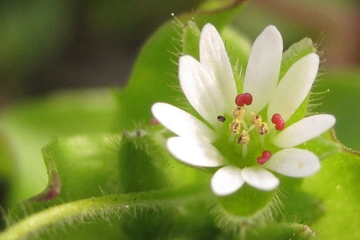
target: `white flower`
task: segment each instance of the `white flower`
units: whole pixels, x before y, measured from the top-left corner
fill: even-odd
[[[335,119],[332,115],[324,114],[307,117],[285,128],[286,123],[298,108],[307,96],[316,77],[319,64],[319,57],[314,53],[310,53],[292,65],[279,82],[279,78],[283,44],[281,35],[274,26],[268,26],[258,37],[254,42],[246,70],[243,86],[243,94],[238,94],[231,66],[222,40],[216,29],[210,24],[206,24],[201,32],[200,43],[200,62],[188,55],[180,57],[179,64],[179,77],[182,90],[192,107],[198,112],[202,120],[176,107],[166,103],[155,103],[152,107],[152,112],[155,118],[168,129],[178,136],[167,139],[167,148],[174,157],[186,164],[198,167],[219,168],[211,179],[211,186],[214,193],[221,196],[233,193],[242,187],[244,183],[261,190],[268,191],[275,189],[279,184],[279,180],[269,170],[291,177],[303,177],[308,176],[318,171],[320,167],[319,158],[312,152],[294,147],[320,135],[335,124]],[[267,118],[262,118],[258,113],[265,114]]]

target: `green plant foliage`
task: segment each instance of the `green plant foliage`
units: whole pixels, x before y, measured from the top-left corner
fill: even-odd
[[[323,160],[320,172],[313,176],[305,179],[302,188],[306,192],[316,197],[321,200],[321,204],[324,214],[319,220],[315,222],[313,226],[319,233],[319,239],[337,239],[341,238],[350,239],[358,239],[360,235],[358,228],[360,224],[359,213],[360,208],[359,204],[360,198],[360,187],[358,183],[360,179],[360,153],[348,149],[344,147],[344,150]]]
[[[12,107],[1,116],[0,186],[11,187],[2,201],[6,209],[10,209],[5,217],[7,226],[0,234],[0,240],[23,239],[230,239],[358,239],[360,189],[359,184],[360,159],[359,153],[344,147],[337,142],[332,131],[297,147],[310,150],[322,158],[322,167],[319,173],[304,179],[296,179],[280,176],[281,184],[278,190],[260,196],[256,190],[243,188],[241,194],[252,193],[238,202],[235,198],[216,198],[210,191],[209,184],[212,170],[191,168],[176,162],[166,150],[164,135],[172,135],[151,119],[150,107],[155,102],[162,101],[184,107],[184,97],[179,88],[176,61],[181,54],[190,54],[197,58],[200,28],[207,22],[214,24],[223,36],[238,85],[238,91],[241,91],[241,69],[245,69],[250,48],[246,38],[226,25],[242,8],[242,0],[230,3],[218,0],[206,2],[197,12],[177,16],[163,25],[144,45],[135,65],[129,84],[126,88],[110,92],[106,90],[63,93]],[[359,137],[352,131],[346,131],[346,125],[356,126],[356,93],[360,91],[360,85],[353,82],[339,82],[338,79],[355,79],[360,76],[359,72],[343,72],[331,75],[324,85],[332,90],[319,110],[337,114],[339,137],[354,148],[358,148]],[[316,51],[310,39],[304,39],[287,50],[283,55],[281,74],[285,73],[294,62],[311,52]],[[306,100],[290,121],[296,122],[306,114],[308,100]],[[41,162],[41,147],[45,164]]]
[[[111,134],[90,134],[56,139],[42,150],[49,175],[49,183],[47,189],[30,199],[16,204],[11,210],[7,219],[9,226],[14,225],[13,231],[0,235],[0,239],[17,239],[21,237],[34,236],[46,239],[56,232],[55,239],[63,239],[67,234],[68,229],[63,227],[75,222],[82,225],[86,221],[90,221],[97,226],[87,224],[76,230],[76,234],[83,237],[87,236],[91,239],[98,239],[105,235],[110,239],[115,239],[119,236],[127,235],[145,238],[150,235],[154,237],[166,234],[170,234],[169,230],[174,230],[178,221],[192,221],[194,212],[198,212],[197,221],[197,227],[212,228],[208,213],[202,209],[194,199],[204,199],[209,194],[201,191],[203,185],[188,187],[171,193],[167,191],[149,192],[149,190],[156,188],[162,183],[167,184],[166,178],[158,175],[166,173],[167,166],[153,165],[146,149],[139,149],[145,137],[135,136],[135,139]],[[180,178],[172,169],[176,166],[172,164],[170,168],[172,178],[177,176],[178,185],[183,181],[188,182],[189,178]],[[182,204],[191,207],[192,211],[181,214]],[[120,193],[137,192],[146,191],[149,194],[131,194],[125,195]],[[185,231],[177,234],[194,234],[194,232]],[[191,177],[185,171],[181,177]],[[144,168],[139,167],[135,161],[142,163]],[[127,166],[137,167],[136,172]],[[119,151],[123,161],[118,160]],[[32,225],[32,221],[37,221],[36,227]],[[112,229],[109,224],[119,226]],[[124,216],[128,217],[122,221],[118,221]],[[137,186],[132,179],[140,183]],[[141,226],[141,231],[135,226]],[[161,229],[168,229],[166,233]],[[173,210],[164,210],[165,207]],[[153,219],[155,213],[158,217]],[[121,228],[120,222],[124,222]],[[143,227],[145,223],[147,227]]]
[[[159,28],[143,47],[141,52],[138,57],[127,87],[115,93],[119,106],[120,112],[118,124],[122,128],[133,128],[137,122],[146,120],[150,121],[151,116],[150,111],[151,105],[156,102],[162,101],[178,105],[183,97],[182,93],[178,90],[179,86],[177,78],[177,67],[176,63],[178,58],[182,53],[182,26],[190,20],[194,21],[200,30],[206,22],[211,22],[221,31],[228,23],[242,8],[242,1],[236,1],[233,3],[216,10],[209,11],[203,10],[194,13],[177,16],[171,21],[169,21]],[[240,50],[239,56],[244,54]]]
[[[95,135],[95,133],[112,131],[130,126],[136,121],[140,121],[149,116],[147,106],[135,107],[139,103],[143,104],[149,101],[147,93],[141,102],[137,100],[143,90],[150,89],[147,85],[143,85],[145,75],[149,80],[158,79],[157,77],[176,65],[170,62],[167,56],[163,61],[165,68],[151,69],[145,67],[149,61],[155,61],[148,58],[142,66],[142,56],[151,56],[155,58],[163,55],[169,56],[166,49],[173,44],[172,39],[176,32],[174,23],[170,22],[163,29],[163,34],[155,35],[144,48],[143,52],[138,61],[139,68],[135,68],[133,75],[142,77],[134,77],[138,82],[132,80],[127,91],[132,94],[123,98],[123,103],[134,101],[133,107],[127,112],[120,106],[119,123],[114,123],[114,106],[109,95],[95,92],[82,94],[76,93],[65,94],[36,101],[8,110],[2,117],[2,122],[7,134],[15,147],[13,151],[20,155],[18,157],[24,165],[16,182],[17,191],[12,194],[12,203],[42,190],[44,185],[33,181],[33,173],[35,169],[41,173],[42,164],[37,160],[41,157],[34,153],[34,149],[39,149],[54,136],[74,136],[67,138],[61,137],[55,140],[42,151],[44,156],[49,177],[49,183],[44,192],[30,199],[19,203],[13,207],[7,220],[10,228],[1,237],[8,239],[29,236],[47,236],[52,235],[51,230],[43,231],[45,227],[55,222],[61,226],[54,231],[61,231],[63,224],[74,221],[79,223],[83,217],[87,216],[91,219],[104,219],[104,212],[100,211],[95,214],[91,214],[92,210],[86,211],[86,204],[77,211],[76,205],[70,214],[61,212],[63,207],[72,208],[71,202],[83,201],[90,201],[94,198],[109,194],[116,194],[121,191],[125,191],[126,184],[121,184],[117,181],[126,179],[126,174],[122,175],[120,167],[119,157],[132,163],[133,152],[139,151],[133,144],[143,144],[126,140],[120,144],[112,134]],[[195,171],[182,165],[175,175],[173,170],[178,163],[173,163],[165,167],[160,165],[165,172],[167,177],[164,182],[154,177],[154,181],[158,181],[157,185],[167,184],[167,180],[175,186],[180,186],[192,182]],[[240,8],[239,2],[220,11],[209,12],[204,10],[200,13],[195,14],[198,22],[214,21],[224,26]],[[102,233],[101,227],[95,231],[89,227],[90,231],[78,229],[83,233],[93,233],[93,239],[99,238],[95,232]],[[54,210],[58,217],[42,219],[47,215],[47,209]],[[142,154],[136,155],[141,162],[148,152],[145,148],[149,146],[145,143]],[[205,213],[206,218],[194,225],[209,224],[209,215]],[[139,209],[149,209],[149,204],[139,201]],[[37,227],[30,226],[32,217],[36,219]],[[133,191],[148,190],[152,188],[141,186],[141,189],[132,189]],[[28,182],[33,182],[32,187],[25,191]],[[131,113],[139,114],[139,118],[131,118]],[[175,220],[188,222],[187,217]],[[159,44],[166,48],[154,50]],[[43,173],[39,175],[43,180],[47,176]],[[151,199],[150,194],[143,199]],[[195,230],[188,234],[194,236]],[[117,217],[117,213],[108,218]],[[198,211],[194,210],[184,216]],[[192,18],[188,15],[181,18]],[[88,135],[77,135],[85,132]],[[150,75],[153,70],[156,75]],[[179,209],[174,211],[179,215]],[[205,215],[199,212],[198,216]],[[129,103],[123,106],[129,107]],[[141,182],[149,180],[145,178]],[[161,92],[165,91],[162,86]],[[103,205],[97,206],[102,209]],[[177,192],[181,195],[181,190]]]
[[[2,133],[7,142],[3,146],[8,146],[5,150],[12,154],[13,158],[13,184],[12,193],[9,197],[9,205],[30,197],[42,191],[46,186],[47,176],[45,167],[40,150],[56,136],[69,136],[84,133],[95,133],[116,131],[115,115],[116,111],[116,107],[115,102],[111,95],[109,90],[87,90],[76,92],[65,92],[19,104],[12,107],[4,111],[0,119]],[[5,159],[1,159],[1,165],[5,164]]]

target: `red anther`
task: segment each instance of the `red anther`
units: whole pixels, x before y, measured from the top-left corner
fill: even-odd
[[[253,100],[253,98],[251,94],[249,93],[244,93],[243,95],[244,101],[246,105],[251,105]]]
[[[266,150],[264,152],[263,150],[262,156],[268,159],[270,159],[270,158],[272,155],[270,151]]]
[[[243,95],[241,94],[240,94],[236,96],[235,101],[236,105],[241,107],[244,106],[245,102],[244,101]]]
[[[282,121],[276,124],[275,125],[275,129],[279,131],[283,130],[285,126],[285,123],[282,119]]]
[[[241,107],[245,105],[251,105],[251,104],[253,100],[253,98],[251,94],[249,93],[242,93],[244,94],[240,94],[236,96],[235,101],[236,105]]]
[[[277,113],[273,115],[271,121],[273,121],[271,122],[275,124],[281,119],[282,119],[280,114]]]
[[[273,115],[271,120],[273,124],[274,122],[275,126],[275,129],[279,131],[283,130],[285,126],[285,122],[281,116],[281,115],[277,113]]]
[[[257,162],[259,165],[263,165],[264,164],[270,159],[272,155],[270,151],[266,150],[264,152],[263,150],[262,156],[261,156],[257,158]]]

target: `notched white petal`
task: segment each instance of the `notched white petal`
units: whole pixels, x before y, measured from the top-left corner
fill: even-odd
[[[173,156],[184,163],[194,166],[205,167],[216,167],[221,166],[225,164],[225,159],[215,147],[211,144],[200,139],[181,137],[172,137],[168,139],[166,144],[169,151]]]
[[[218,82],[208,73],[207,69],[203,66],[195,59],[191,56],[188,55],[180,57],[179,62],[179,74],[180,84],[183,91],[186,97],[190,103],[199,114],[206,120],[214,126],[217,122],[217,115],[224,115],[224,101]]]
[[[258,167],[247,167],[249,168],[244,168],[242,171],[242,175],[246,182],[247,183],[251,186],[264,191],[270,191],[276,189],[279,184],[279,179],[276,177],[270,172],[265,169]]]
[[[174,106],[169,104],[165,103],[158,102],[153,105],[151,109],[153,116],[163,125],[168,129],[179,136],[186,137],[193,137],[200,138],[206,141],[211,142],[215,141],[216,136],[215,132],[198,119],[185,111]]]
[[[319,57],[316,53],[311,53],[302,58],[291,66],[279,83],[275,91],[270,100],[268,108],[268,118],[270,118],[273,114],[277,113],[281,114],[282,118],[286,121],[290,118],[300,105],[309,93],[317,74],[319,65]]]
[[[221,37],[214,26],[208,23],[203,27],[200,38],[200,51],[199,49],[200,57],[200,63],[206,68],[209,73],[218,83],[220,91],[224,100],[226,110],[231,111],[234,106],[234,99],[237,93],[236,87],[233,74],[232,68],[223,41]]]
[[[211,182],[211,187],[213,191],[216,195],[223,196],[231,194],[235,192],[239,189],[241,188],[244,183],[244,180],[241,173],[241,169],[238,168],[233,166],[226,166],[224,167],[219,169],[213,176]]]
[[[279,147],[284,148],[292,147],[298,145],[318,136],[332,127],[333,127],[336,121],[335,117],[333,115],[325,114],[321,114],[307,117],[293,124],[285,129],[276,136],[273,141],[274,144]]]
[[[305,177],[313,174],[317,172],[320,168],[320,162],[318,158],[315,154],[311,152],[306,150],[293,148],[284,149],[274,154],[267,163],[266,162],[263,166],[269,169],[284,175],[292,177]]]
[[[244,86],[244,91],[253,95],[253,101],[252,105],[248,107],[249,111],[258,112],[267,104],[273,91],[274,91],[278,81],[281,63],[283,44],[282,38],[276,27],[272,26],[268,26],[257,38],[254,43],[251,51],[245,75]]]

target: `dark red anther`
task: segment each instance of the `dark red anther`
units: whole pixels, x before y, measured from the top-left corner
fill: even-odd
[[[220,115],[217,117],[218,121],[223,122],[225,122],[226,118],[224,116]]]
[[[261,156],[257,158],[257,162],[259,165],[263,165],[264,164],[270,159],[272,155],[270,151],[266,150],[264,152],[263,150],[262,156]]]
[[[285,122],[281,116],[281,115],[277,113],[273,115],[271,120],[273,124],[274,122],[275,126],[275,129],[279,131],[283,130],[285,126]]]
[[[236,105],[241,107],[245,105],[251,105],[251,104],[253,100],[253,98],[251,94],[249,93],[242,93],[244,94],[240,94],[236,96],[235,101]]]

